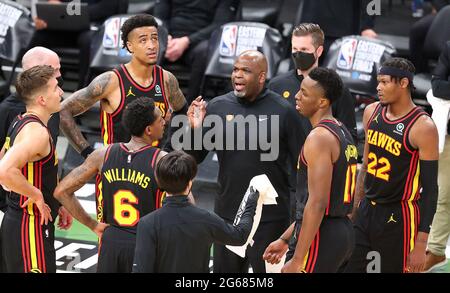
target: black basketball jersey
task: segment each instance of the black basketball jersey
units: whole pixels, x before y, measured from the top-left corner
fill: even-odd
[[[354,194],[356,185],[357,153],[357,149],[350,133],[347,129],[341,122],[337,122],[330,120],[323,120],[315,127],[323,127],[332,133],[338,140],[340,144],[340,152],[337,161],[333,164],[332,181],[329,196],[328,206],[325,212],[325,217],[344,217],[352,211]],[[307,163],[304,154],[303,147],[299,157],[297,178],[298,190],[296,197],[297,203],[297,220],[301,220],[303,216],[303,210],[306,203],[308,194],[304,192],[307,181],[308,176],[307,169]],[[301,215],[298,214],[300,211]]]
[[[420,182],[419,179],[420,172],[419,165],[419,152],[411,144],[409,140],[409,133],[411,128],[420,116],[427,115],[427,113],[419,107],[414,107],[408,114],[401,118],[396,120],[389,120],[386,116],[387,107],[378,104],[374,112],[368,122],[367,139],[369,147],[367,173],[365,179],[365,194],[368,199],[378,203],[390,203],[404,201],[415,201],[419,199]]]
[[[132,77],[124,65],[120,66],[112,71],[118,76],[120,86],[121,98],[119,106],[113,113],[108,113],[102,110],[100,119],[101,121],[102,137],[104,145],[120,142],[128,142],[131,137],[127,130],[123,126],[121,121],[123,112],[127,104],[140,97],[147,97],[152,98],[155,102],[155,106],[160,109],[164,118],[169,108],[167,97],[165,96],[163,70],[160,66],[153,66],[153,81],[151,85],[147,87],[140,86]],[[159,145],[156,142],[154,146]]]
[[[21,170],[22,174],[27,178],[28,182],[37,188],[42,192],[45,202],[51,209],[52,218],[55,219],[57,215],[60,205],[58,201],[54,198],[53,194],[58,182],[58,161],[54,145],[52,141],[50,131],[49,134],[49,142],[51,147],[51,151],[46,157],[34,162],[28,162]],[[6,153],[14,144],[15,139],[26,124],[36,122],[40,124],[48,130],[48,129],[36,115],[18,115],[13,121],[9,128],[5,143],[5,147]],[[23,210],[24,213],[27,213],[31,216],[39,214],[39,212],[35,204],[30,205],[26,208],[21,208],[21,205],[29,198],[25,196],[11,191],[8,194],[7,203],[9,207],[17,211]]]
[[[105,155],[105,159],[101,172],[102,198],[98,199],[99,206],[98,213],[99,220],[109,224],[135,233],[139,219],[149,213],[162,206],[162,201],[165,194],[158,189],[154,174],[154,168],[160,149],[150,146],[144,147],[137,151],[133,152],[129,151],[123,143],[111,144]]]

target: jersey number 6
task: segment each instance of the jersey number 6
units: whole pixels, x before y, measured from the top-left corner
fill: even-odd
[[[138,199],[131,191],[127,190],[120,190],[115,193],[113,197],[114,203],[114,218],[119,225],[124,226],[129,226],[127,227],[135,226],[139,220],[139,211],[131,204],[138,204]]]

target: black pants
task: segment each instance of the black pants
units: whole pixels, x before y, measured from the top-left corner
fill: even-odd
[[[331,218],[325,217],[320,226],[319,231],[316,235],[311,245],[305,260],[305,271],[308,273],[336,273],[349,259],[352,254],[355,244],[355,237],[351,221],[347,217],[341,218]],[[289,250],[286,257],[286,262],[290,260],[293,257],[297,243],[297,237],[292,237],[289,246]],[[296,224],[295,229],[295,235],[299,235],[301,224]]]
[[[7,273],[56,273],[56,257],[54,245],[54,235],[55,229],[53,223],[46,225],[40,225],[40,216],[35,216],[19,211],[8,209],[4,217],[1,228],[2,251],[5,265],[4,268]]]
[[[417,216],[419,212],[417,203],[411,203],[405,202],[389,204],[377,204],[364,199],[361,203],[359,207],[354,225],[355,232],[356,246],[352,256],[346,268],[346,272],[353,273],[378,272],[385,273],[400,273],[404,272],[406,265],[406,260],[409,253],[413,248],[417,233],[417,229],[419,222]]]
[[[265,250],[270,243],[278,238],[287,228],[289,224],[288,219],[272,222],[261,222],[253,238],[254,242],[253,246],[248,246],[246,257],[242,258],[229,250],[224,245],[218,244],[214,244],[214,273],[247,273],[250,264],[254,273],[265,273],[265,263],[262,257]]]
[[[79,83],[78,88],[82,88],[87,84],[88,72],[90,64],[90,49],[93,32],[89,30],[80,32],[70,32],[46,30],[40,30],[35,33],[29,47],[42,46],[51,49],[60,47],[61,48],[77,48],[80,50],[79,59]]]
[[[424,72],[428,71],[427,57],[424,54],[424,47],[426,36],[433,21],[435,17],[435,14],[430,14],[415,22],[411,28],[410,35],[410,48],[411,60],[415,66],[417,73]]]
[[[99,249],[99,253],[97,269],[97,273],[131,273],[132,269],[136,240],[136,236],[135,234],[118,228],[113,226],[110,226],[104,231]]]

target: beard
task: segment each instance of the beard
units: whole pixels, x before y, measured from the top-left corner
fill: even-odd
[[[240,91],[234,90],[235,97],[236,96],[240,98],[244,98],[246,94],[246,92],[244,91]]]

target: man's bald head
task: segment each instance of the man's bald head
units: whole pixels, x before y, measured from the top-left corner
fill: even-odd
[[[266,57],[261,52],[250,50],[251,51],[246,51],[240,54],[234,63],[233,70],[231,77],[234,93],[237,97],[244,98],[248,101],[254,101],[264,88],[265,86],[267,70],[268,67]]]
[[[25,53],[22,59],[22,66],[23,70],[27,70],[35,66],[48,65],[54,68],[56,76],[59,77],[60,75],[60,63],[59,56],[53,51],[44,47],[34,47]]]
[[[257,68],[262,72],[267,72],[268,68],[268,63],[266,58],[264,54],[258,51],[254,50],[249,50],[241,53],[238,57],[239,58],[247,59],[248,60],[257,65]]]

